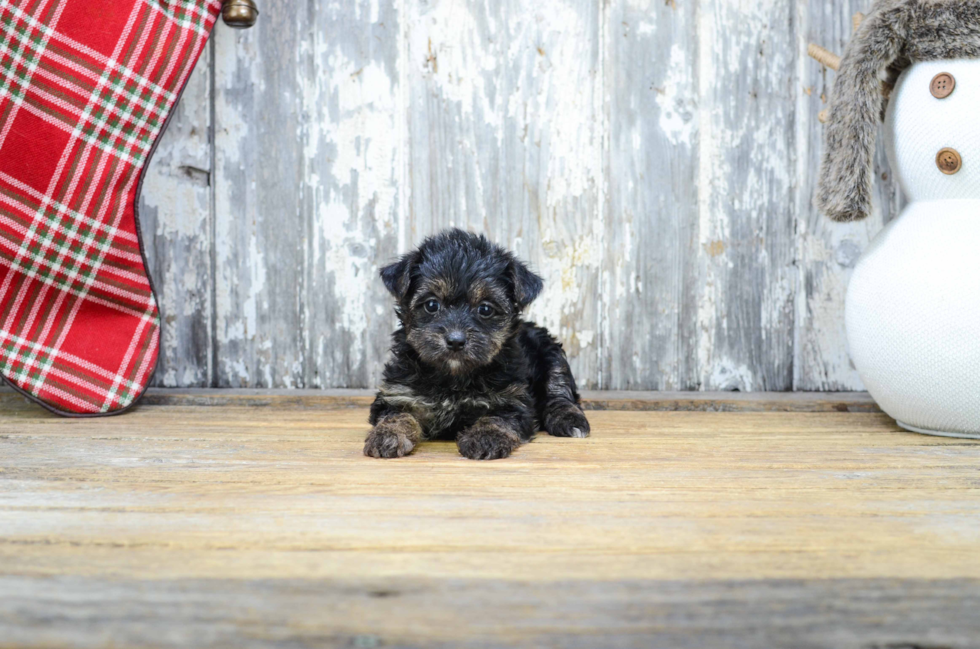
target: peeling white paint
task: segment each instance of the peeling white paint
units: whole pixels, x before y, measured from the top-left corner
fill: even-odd
[[[315,304],[331,308],[330,331],[310,331],[317,368],[363,366],[372,362],[370,342],[377,336],[391,333],[374,331],[388,318],[371,317],[385,312],[376,299],[379,292],[378,268],[387,260],[378,258],[379,232],[397,232],[399,224],[401,165],[400,83],[379,60],[365,61],[359,48],[352,52],[347,41],[317,34],[312,49],[319,72],[313,79],[306,78],[303,69],[296,72],[305,114],[311,116],[303,131],[304,155],[308,168],[307,189],[313,200],[313,225],[309,261],[317,290],[328,290],[330,295],[318,296]],[[378,0],[373,1],[365,19],[375,22],[379,20]],[[342,376],[329,376],[327,382],[344,385]],[[323,385],[322,373],[316,372],[313,385]],[[313,322],[323,322],[315,316]]]
[[[698,203],[699,227],[699,250],[705,250],[712,240],[717,240],[718,231],[726,229],[726,217],[723,212],[715,213],[715,193],[726,193],[727,188],[717,186],[724,182],[724,170],[717,168],[720,154],[716,133],[716,123],[723,121],[714,101],[709,101],[715,77],[714,48],[718,37],[712,17],[706,13],[699,21],[699,165]],[[717,281],[713,266],[705,256],[701,256],[699,294],[697,315],[697,355],[698,373],[702,380],[702,389],[708,389],[709,385],[704,377],[711,372],[712,355],[718,312],[718,304],[714,289]]]
[[[258,240],[254,232],[249,241],[248,257],[249,261],[248,269],[249,273],[248,291],[242,306],[242,315],[244,322],[244,338],[255,338],[259,332],[258,309],[267,307],[263,296],[266,283],[266,265],[264,253],[259,250]]]
[[[436,0],[420,15],[410,31],[410,50],[416,57],[412,62],[413,72],[417,70],[437,84],[445,99],[458,104],[464,116],[477,115],[498,132],[501,126],[500,115],[495,109],[488,91],[486,72],[495,72],[502,61],[495,53],[495,48],[485,46],[480,23],[485,23],[490,34],[497,31],[497,21],[492,10],[482,16],[474,15],[472,6],[467,3],[450,0]]]
[[[258,214],[254,203],[255,187],[246,188],[228,180],[246,176],[254,171],[246,168],[248,151],[254,141],[256,125],[241,98],[249,93],[261,93],[266,85],[254,63],[261,55],[260,44],[254,34],[219,31],[215,35],[215,176],[214,198],[215,208],[215,313],[219,366],[216,370],[219,384],[227,383],[234,387],[255,385],[258,367],[244,354],[258,334],[259,312],[266,301],[261,292],[265,279],[264,261],[256,231],[258,221],[268,215]],[[253,284],[261,279],[261,287]]]
[[[211,337],[201,338],[200,329],[208,330],[212,313],[210,297],[210,162],[211,148],[209,140],[210,96],[208,85],[208,57],[205,53],[198,67],[189,79],[181,103],[176,107],[168,128],[162,135],[144,178],[140,209],[141,226],[161,316],[159,364],[153,383],[164,386],[204,386],[210,381]]]
[[[659,124],[661,129],[673,144],[689,147],[693,144],[693,137],[697,130],[697,123],[695,119],[697,108],[694,98],[694,84],[688,72],[690,68],[685,49],[678,44],[671,46],[671,52],[666,74],[661,87],[657,89],[657,103],[661,110]]]
[[[236,195],[236,186],[227,182],[217,182],[215,192],[215,252],[217,273],[215,307],[218,326],[217,338],[220,343],[244,339],[247,334],[238,306],[235,302],[238,285],[238,250],[234,233],[240,220],[254,220],[254,214],[243,214],[241,208],[241,196]],[[250,141],[250,125],[241,108],[233,103],[229,94],[217,91],[215,98],[215,112],[218,117],[215,127],[216,162],[220,167],[214,171],[221,179],[223,170],[243,169],[244,152]],[[248,65],[243,65],[237,54],[238,39],[220,33],[215,36],[216,88],[234,88],[238,85],[235,74]],[[247,381],[248,372],[236,374]]]
[[[591,348],[595,341],[595,333],[582,328],[581,305],[593,300],[595,295],[585,295],[586,286],[582,281],[582,274],[597,275],[601,262],[601,252],[596,244],[600,237],[601,222],[596,221],[592,230],[579,235],[571,242],[561,243],[555,230],[547,228],[541,232],[544,255],[536,269],[545,280],[545,290],[529,310],[529,317],[549,328],[564,342],[570,356],[577,356]]]
[[[451,223],[486,231],[530,260],[548,284],[530,313],[563,339],[582,384],[599,385],[602,366],[616,353],[629,373],[656,366],[661,386],[674,385],[687,362],[704,389],[763,389],[785,354],[780,346],[793,334],[794,385],[860,387],[846,356],[841,313],[850,262],[875,226],[806,227],[817,133],[806,121],[815,106],[803,89],[822,83],[799,51],[813,20],[830,21],[840,2],[812,17],[808,7],[765,0],[752,4],[708,0],[692,8],[687,2],[546,0],[537,3],[389,0],[270,5],[262,17],[283,30],[215,33],[215,278],[209,278],[209,188],[178,170],[183,165],[209,172],[210,146],[202,135],[185,132],[157,153],[158,174],[147,176],[145,204],[161,214],[153,234],[173,258],[157,278],[163,312],[177,319],[163,323],[161,383],[175,385],[206,379],[209,369],[187,366],[185,334],[202,309],[213,309],[220,376],[230,385],[311,386],[342,385],[352,376],[368,384],[378,374],[390,330],[391,310],[377,277],[378,267],[425,235]],[[274,141],[296,148],[302,161],[299,177],[285,177],[275,190],[256,180],[268,154],[256,143]],[[696,179],[648,177],[650,155],[698,165]],[[609,142],[619,114],[608,115],[610,102],[629,100],[616,108],[636,118],[615,140],[623,159],[611,160]],[[670,205],[686,200],[697,202],[697,226],[670,224]],[[633,39],[658,57],[625,61],[616,56],[618,39]],[[277,213],[257,198],[294,193],[301,198]],[[626,174],[615,190],[631,198],[611,210],[606,186],[616,174]],[[295,300],[288,318],[269,312],[286,298]],[[649,235],[651,217],[678,230]],[[655,358],[642,351],[648,337],[663,341]],[[256,115],[250,102],[259,98],[277,109]],[[628,78],[643,88],[613,88],[613,78]],[[779,210],[796,213],[797,239]],[[283,286],[282,277],[296,274],[298,286]],[[615,76],[616,66],[632,66],[630,75]],[[639,322],[629,331],[610,323]],[[292,234],[274,242],[277,227]],[[628,24],[611,18],[632,11]]]
[[[754,373],[747,365],[735,363],[728,359],[720,358],[714,363],[708,383],[713,390],[729,391],[733,390],[744,391],[752,391],[756,389],[754,382]]]
[[[792,322],[786,316],[793,313],[797,280],[791,248],[775,248],[770,238],[783,235],[790,244],[792,238],[775,228],[792,227],[791,218],[780,223],[779,216],[792,214],[794,170],[793,132],[789,130],[795,105],[791,96],[780,93],[792,76],[796,54],[792,34],[778,31],[779,16],[788,9],[781,3],[771,0],[736,6],[721,2],[708,3],[700,15],[700,204],[699,242],[701,251],[720,250],[720,254],[703,254],[699,318],[698,361],[705,389],[722,389],[716,369],[722,366],[756,389],[787,389],[783,374],[768,384],[763,376],[774,377],[782,366],[792,366]],[[737,350],[747,358],[766,358],[766,366],[748,368],[764,376],[733,372],[736,361],[729,356],[750,337],[754,348]],[[770,258],[771,250],[777,250],[779,258]]]

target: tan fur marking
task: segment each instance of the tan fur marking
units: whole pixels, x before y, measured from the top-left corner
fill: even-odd
[[[411,306],[415,308],[430,296],[434,296],[441,301],[447,300],[454,292],[455,288],[452,283],[445,279],[441,278],[433,278],[425,281],[421,284],[415,294]]]
[[[483,408],[489,413],[502,407],[529,400],[527,387],[522,384],[512,384],[498,392],[488,393],[464,394],[452,399],[434,400],[423,398],[406,386],[386,383],[380,387],[379,396],[385,403],[410,412],[421,425],[423,438],[435,437],[450,425],[457,411],[462,408]]]
[[[488,284],[482,280],[478,280],[469,286],[468,291],[468,299],[470,304],[474,306],[479,304],[489,296],[490,292]]]
[[[474,307],[485,301],[488,301],[501,308],[506,308],[509,303],[508,297],[504,288],[495,283],[482,280],[476,280],[468,289],[467,295],[469,303]]]

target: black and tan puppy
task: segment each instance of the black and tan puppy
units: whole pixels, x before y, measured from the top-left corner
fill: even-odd
[[[381,271],[382,281],[395,297],[401,326],[393,335],[392,357],[384,369],[383,383],[371,408],[370,421],[373,427],[365,442],[364,454],[381,459],[408,455],[422,439],[456,439],[460,453],[470,459],[504,459],[542,428],[554,436],[587,437],[591,428],[582,410],[575,382],[560,344],[543,328],[522,320],[521,313],[542,291],[543,281],[507,251],[478,236],[454,229],[429,238],[417,249]]]

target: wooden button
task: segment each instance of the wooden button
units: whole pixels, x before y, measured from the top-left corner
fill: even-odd
[[[944,99],[950,96],[954,91],[956,84],[955,78],[950,73],[940,73],[934,77],[930,85],[931,94],[938,99]]]
[[[937,153],[936,163],[941,172],[947,175],[952,175],[957,173],[962,167],[962,159],[959,153],[954,148],[944,148]]]

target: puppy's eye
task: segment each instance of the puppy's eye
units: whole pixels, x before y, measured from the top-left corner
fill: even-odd
[[[440,307],[440,304],[437,300],[431,299],[424,303],[424,308],[428,313],[433,314],[439,311]]]
[[[496,312],[494,308],[489,304],[484,303],[480,305],[478,309],[478,313],[481,317],[488,318],[493,316]]]

